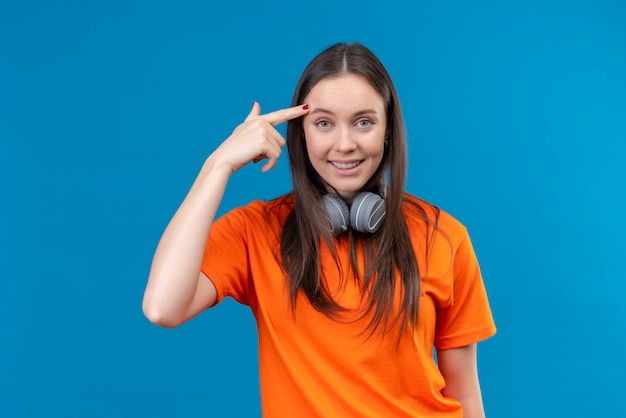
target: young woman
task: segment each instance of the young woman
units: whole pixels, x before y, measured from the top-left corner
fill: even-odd
[[[176,327],[229,296],[251,308],[258,325],[262,408],[264,417],[484,417],[477,367],[476,343],[495,334],[495,328],[475,254],[465,228],[458,221],[436,207],[404,192],[407,159],[405,130],[397,93],[385,68],[369,49],[359,44],[335,44],[315,57],[301,76],[290,108],[262,115],[257,102],[244,122],[209,156],[184,201],[166,229],[156,250],[143,302],[143,310],[151,322],[164,327]],[[247,163],[266,160],[261,171],[272,169],[287,144],[294,191],[269,202],[254,201],[213,221],[230,176]],[[287,142],[273,127],[287,121]]]

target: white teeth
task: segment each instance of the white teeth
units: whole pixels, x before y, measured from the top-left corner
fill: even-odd
[[[332,164],[336,167],[340,169],[350,169],[355,167],[361,163],[359,162],[344,163],[338,162],[332,162]]]

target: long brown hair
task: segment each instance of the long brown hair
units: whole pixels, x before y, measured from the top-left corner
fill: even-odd
[[[350,268],[361,285],[363,295],[367,298],[366,313],[373,312],[372,319],[364,331],[371,336],[382,323],[383,331],[400,323],[399,337],[409,325],[413,329],[417,321],[420,291],[420,272],[403,211],[403,204],[407,202],[404,191],[407,162],[406,132],[397,93],[388,73],[377,57],[366,47],[358,43],[339,43],[331,46],[315,57],[305,69],[296,87],[291,106],[301,104],[314,86],[321,80],[348,74],[358,75],[366,79],[383,98],[386,109],[387,126],[385,151],[379,167],[362,189],[384,195],[386,202],[386,217],[383,226],[371,236],[348,230]],[[328,227],[328,219],[320,201],[329,188],[313,167],[307,154],[302,117],[287,122],[287,142],[293,186],[294,207],[287,218],[282,231],[280,249],[282,264],[288,278],[291,304],[294,309],[299,291],[304,294],[314,308],[328,316],[334,316],[345,309],[334,300],[322,274],[320,263],[320,245],[326,244],[335,258],[338,269],[342,270],[334,245],[334,238]],[[357,241],[360,245],[365,267],[360,271],[357,261]],[[414,203],[423,219],[429,218],[419,204]],[[399,310],[393,315],[393,302],[399,300]],[[397,296],[397,284],[401,292]]]

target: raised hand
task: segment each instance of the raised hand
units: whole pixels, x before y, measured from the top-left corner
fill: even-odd
[[[260,113],[260,105],[255,101],[249,114],[242,124],[238,126],[228,138],[214,151],[212,157],[220,166],[225,165],[235,172],[251,161],[257,162],[267,158],[267,162],[262,167],[263,173],[271,170],[276,164],[281,152],[281,147],[287,144],[285,140],[275,128],[278,124],[306,115],[309,111],[308,105],[301,105],[276,111],[262,115]]]
[[[155,253],[144,298],[143,309],[146,315],[152,322],[168,327],[179,325],[215,303],[217,295],[215,286],[199,271],[208,235],[231,174],[251,161],[268,160],[261,169],[265,172],[274,167],[286,142],[274,127],[284,122],[307,114],[309,110],[307,105],[301,105],[261,115],[259,103],[254,103],[251,112],[245,120],[211,155],[204,164],[191,189],[165,230]]]

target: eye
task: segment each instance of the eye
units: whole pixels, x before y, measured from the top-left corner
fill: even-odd
[[[370,127],[373,123],[371,120],[367,119],[362,119],[358,121],[357,122],[357,126],[362,128],[366,128]]]
[[[325,120],[320,120],[315,123],[315,125],[318,127],[322,129],[326,129],[331,127],[331,123],[329,121]]]

